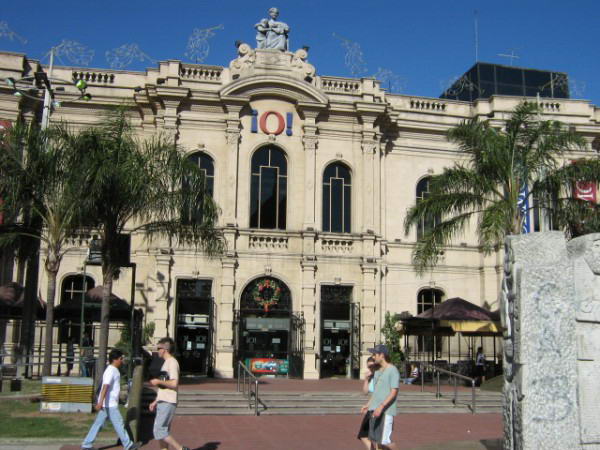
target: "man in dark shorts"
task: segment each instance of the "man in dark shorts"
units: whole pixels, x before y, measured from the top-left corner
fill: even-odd
[[[397,448],[392,439],[393,422],[397,412],[396,402],[400,381],[400,375],[397,368],[390,362],[389,351],[386,345],[380,344],[368,350],[373,354],[375,362],[380,365],[380,369],[375,373],[374,384],[374,391],[370,400],[363,408],[363,412],[367,411],[371,411],[371,417],[369,425],[369,438],[372,443],[379,446],[380,448],[392,450]]]

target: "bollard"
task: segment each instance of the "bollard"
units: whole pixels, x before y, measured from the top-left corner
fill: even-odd
[[[14,378],[16,379],[11,379],[10,386],[10,391],[13,392],[17,392],[21,391],[22,387],[22,380],[20,379]]]

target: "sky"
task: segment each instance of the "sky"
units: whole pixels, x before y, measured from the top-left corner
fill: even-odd
[[[163,3],[156,0],[99,1],[77,0],[60,0],[53,2],[32,0],[28,2],[4,2],[0,14],[0,50],[24,53],[31,58],[48,62],[47,53],[52,46],[59,46],[58,64],[138,70],[156,66],[156,61],[171,59],[227,66],[236,56],[235,41],[239,40],[255,46],[255,24],[266,15],[270,7],[277,6],[281,13],[279,19],[290,26],[290,50],[309,45],[309,61],[317,68],[317,74],[344,77],[377,75],[392,92],[437,98],[450,83],[464,73],[476,62],[476,41],[479,61],[510,65],[512,59],[498,54],[515,54],[512,65],[568,73],[572,97],[590,100],[594,105],[600,105],[600,62],[598,56],[600,29],[600,0],[505,0],[501,1],[449,0],[293,0],[266,1],[212,0],[172,0]],[[187,44],[193,35],[198,46],[190,51]],[[60,44],[66,41],[74,42],[84,46],[74,51],[76,45]]]

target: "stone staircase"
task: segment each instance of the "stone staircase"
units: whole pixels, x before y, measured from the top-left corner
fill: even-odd
[[[367,397],[359,393],[332,392],[259,392],[260,403],[259,408],[259,415],[315,415],[338,414],[358,414],[361,408],[366,402]],[[177,415],[254,415],[254,409],[249,409],[247,398],[240,393],[233,391],[222,391],[180,390]],[[452,393],[446,393],[441,399],[436,399],[434,393],[429,392],[401,391],[398,400],[398,410],[400,414],[407,413],[470,413],[471,394],[467,391],[460,392],[456,407],[452,402]],[[478,391],[476,401],[476,413],[501,413],[501,393]]]

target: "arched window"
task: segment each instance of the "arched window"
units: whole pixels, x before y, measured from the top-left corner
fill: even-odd
[[[417,240],[421,239],[425,234],[431,230],[441,221],[439,215],[434,217],[427,217],[422,220],[418,225],[417,230]],[[430,191],[429,189],[430,179],[431,178],[427,177],[420,180],[417,185],[416,190],[416,202],[417,204],[429,196]]]
[[[89,276],[86,276],[86,282],[84,287],[84,279],[83,275],[68,275],[62,282],[61,287],[60,304],[71,301],[76,302],[80,302],[85,292],[95,287],[95,282],[93,278]]]
[[[285,229],[286,225],[287,190],[287,162],[284,152],[273,146],[265,146],[256,151],[252,157],[251,165],[250,228]]]
[[[207,193],[212,197],[214,190],[214,161],[209,155],[203,152],[197,152],[188,156],[188,160],[198,167],[203,174]],[[184,222],[189,224],[194,223],[200,223],[202,220],[202,209],[197,206],[203,202],[203,198],[199,197],[194,204],[188,205],[184,205],[182,214]],[[184,181],[183,187],[186,188],[186,182]]]
[[[441,290],[428,288],[430,289],[423,289],[419,291],[417,301],[417,314],[420,314],[427,310],[428,310],[441,303],[444,297],[444,292]],[[436,338],[430,336],[419,336],[418,339],[417,348],[419,352],[432,352],[435,347],[437,353],[442,350],[442,337]]]
[[[331,164],[325,169],[323,177],[323,231],[327,232],[350,233],[351,229],[351,174],[349,168],[341,163],[337,162]]]
[[[200,168],[205,178],[207,191],[209,195],[213,196],[214,188],[214,162],[212,158],[207,154],[203,152],[196,152],[187,157],[188,159]]]
[[[420,314],[436,305],[440,304],[444,296],[444,292],[438,289],[423,289],[418,292],[417,307],[417,314]]]

